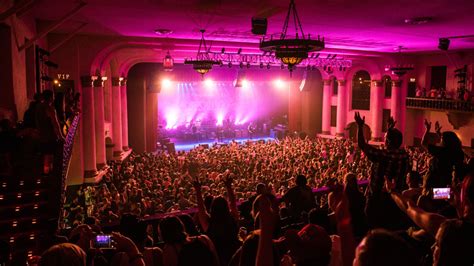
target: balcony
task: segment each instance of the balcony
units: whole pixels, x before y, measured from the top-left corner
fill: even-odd
[[[406,97],[406,104],[407,108],[414,109],[445,111],[465,112],[472,113],[474,112],[474,104],[471,102],[458,100],[446,99],[422,98],[416,98]]]

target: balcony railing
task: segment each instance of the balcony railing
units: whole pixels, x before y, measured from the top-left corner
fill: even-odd
[[[465,112],[474,112],[474,105],[472,102],[466,101],[446,99],[421,98],[416,98],[406,97],[406,104],[407,108],[415,109],[432,110],[448,111]]]

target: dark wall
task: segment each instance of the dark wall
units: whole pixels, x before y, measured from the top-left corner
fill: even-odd
[[[13,79],[12,56],[11,29],[8,25],[0,24],[0,93],[1,91],[0,100],[0,117],[2,116],[1,112],[6,111],[10,114],[13,115],[12,119],[14,120],[18,119],[17,114],[14,95]]]
[[[143,64],[138,64],[131,68],[128,74],[127,87],[128,128],[129,140],[129,146],[135,151],[139,153],[146,151],[146,125],[145,121],[146,117],[145,106],[146,100],[145,102],[146,91],[145,86],[146,84],[145,80],[146,66]]]

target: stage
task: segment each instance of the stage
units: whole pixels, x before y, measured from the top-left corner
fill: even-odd
[[[215,144],[219,145],[223,144],[227,144],[233,141],[235,141],[239,143],[244,143],[248,141],[254,141],[265,140],[263,141],[275,140],[275,138],[268,136],[255,136],[257,137],[249,138],[225,138],[218,141],[216,140],[191,141],[186,141],[171,139],[172,140],[170,141],[175,143],[175,150],[178,151],[188,151],[200,145],[209,145],[209,147],[213,146]]]

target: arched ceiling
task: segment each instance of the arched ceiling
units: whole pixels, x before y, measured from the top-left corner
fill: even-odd
[[[393,52],[395,47],[401,45],[406,47],[411,51],[436,51],[439,37],[444,37],[474,34],[474,0],[395,0],[391,1],[379,0],[352,1],[347,0],[295,0],[305,33],[325,36],[328,48],[339,48],[366,51]],[[251,34],[250,17],[255,16],[267,16],[269,21],[268,34],[280,33],[289,0],[242,0],[238,1],[218,0],[86,0],[87,6],[71,19],[58,28],[56,32],[69,32],[84,22],[89,23],[80,33],[107,35],[145,37],[158,37],[153,31],[158,28],[170,29],[174,32],[168,38],[189,39],[200,39],[199,28],[207,28],[207,39],[243,42],[258,44],[259,37]],[[58,19],[77,5],[77,0],[36,0],[33,9],[26,14],[43,22]],[[450,49],[474,49],[474,38],[452,40]],[[431,22],[420,25],[409,25],[404,22],[405,18],[432,16]]]

